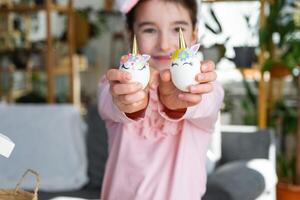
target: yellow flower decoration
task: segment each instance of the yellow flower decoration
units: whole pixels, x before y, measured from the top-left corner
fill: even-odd
[[[184,51],[184,49],[179,49],[175,50],[172,54],[171,60],[172,58],[172,60],[176,60],[179,56],[182,51]]]

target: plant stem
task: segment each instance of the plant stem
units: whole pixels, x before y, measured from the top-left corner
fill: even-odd
[[[296,153],[295,151],[296,155],[296,184],[299,185],[300,183],[300,75],[298,75],[297,79],[298,85],[297,83],[298,99],[298,115],[297,132],[297,144]]]

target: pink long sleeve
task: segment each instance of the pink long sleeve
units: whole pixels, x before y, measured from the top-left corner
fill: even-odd
[[[105,120],[108,134],[109,156],[106,166],[105,174],[102,186],[101,200],[180,200],[184,199],[193,200],[200,200],[205,191],[206,179],[205,165],[207,149],[223,96],[223,91],[218,84],[214,84],[214,90],[210,93],[203,96],[203,100],[196,106],[188,108],[186,112],[182,118],[174,120],[167,117],[163,111],[163,107],[158,99],[156,90],[150,90],[149,104],[146,110],[144,118],[137,121],[132,120],[128,118],[114,106],[109,91],[108,83],[102,80],[99,91],[99,110],[102,117]]]
[[[126,116],[125,113],[121,112],[115,105],[113,102],[112,97],[109,91],[109,87],[108,80],[107,80],[104,75],[99,82],[98,93],[98,109],[101,116],[103,120],[112,121],[114,122],[127,123],[135,121],[131,119]]]
[[[191,123],[199,128],[204,129],[205,129],[209,132],[212,132],[214,128],[214,125],[217,119],[219,110],[220,110],[222,101],[223,101],[224,96],[224,92],[222,87],[219,82],[215,81],[214,83],[213,81],[213,91],[207,94],[202,95],[202,99],[201,101],[198,105],[191,107],[188,108],[186,112],[181,118],[177,119],[172,119],[167,116],[163,111],[163,107],[160,103],[159,108],[159,112],[161,116],[171,121],[179,121],[185,119],[190,123]]]

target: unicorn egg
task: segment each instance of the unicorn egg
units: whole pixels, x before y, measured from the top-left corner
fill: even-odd
[[[138,82],[142,84],[143,85],[143,89],[146,88],[150,79],[150,70],[149,66],[148,61],[150,58],[150,56],[148,55],[142,54],[144,55],[136,54],[128,54],[130,55],[126,55],[121,58],[120,65],[119,69],[126,72],[130,73],[131,77],[131,82]]]
[[[196,81],[196,75],[200,73],[201,73],[200,66],[200,60],[197,55],[198,50],[200,46],[198,43],[190,48],[183,49],[179,49],[174,52],[172,56],[172,61],[170,69],[173,84],[180,90],[186,92],[190,91],[189,90],[189,86],[198,84],[200,83]]]

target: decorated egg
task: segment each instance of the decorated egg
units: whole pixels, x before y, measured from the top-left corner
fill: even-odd
[[[147,86],[150,79],[150,70],[148,61],[150,58],[150,56],[145,54],[142,55],[138,54],[136,39],[134,36],[133,44],[133,48],[132,53],[122,56],[120,61],[120,65],[119,69],[126,72],[130,73],[131,77],[131,82],[138,82],[142,84],[144,89]]]
[[[180,42],[180,46],[172,55],[172,60],[170,69],[171,73],[172,81],[173,83],[179,90],[187,92],[189,91],[188,88],[189,86],[199,84],[196,80],[196,75],[200,73],[201,73],[200,66],[200,60],[198,56],[197,55],[198,49],[199,51],[200,44],[193,45],[192,47],[188,48],[186,48],[186,46],[182,31],[181,32],[181,28],[179,32],[180,34],[179,40]]]

